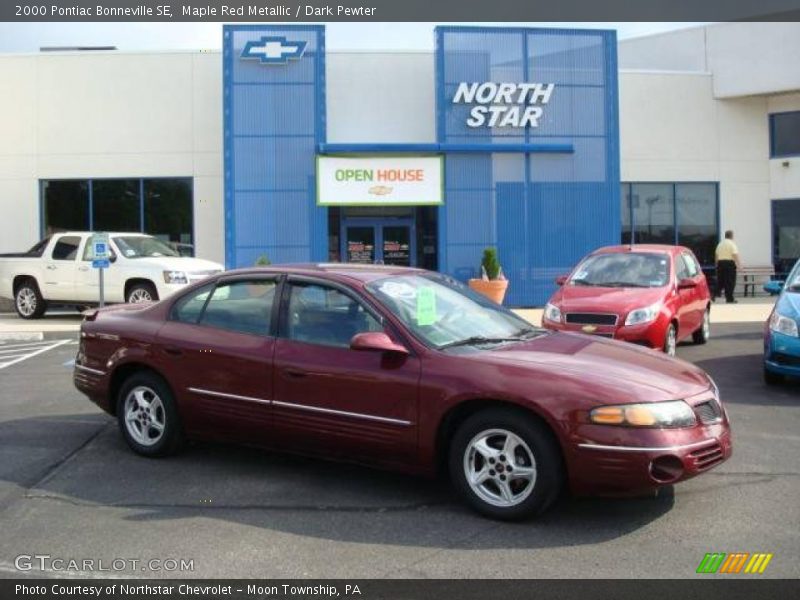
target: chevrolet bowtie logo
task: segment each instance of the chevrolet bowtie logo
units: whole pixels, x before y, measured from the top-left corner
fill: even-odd
[[[597,326],[593,325],[585,325],[582,327],[582,331],[586,333],[592,333],[596,331],[597,330]]]
[[[250,59],[259,59],[262,64],[285,64],[290,59],[296,60],[302,57],[307,45],[307,41],[287,41],[286,37],[278,36],[263,36],[257,41],[248,41],[241,54],[241,58]]]

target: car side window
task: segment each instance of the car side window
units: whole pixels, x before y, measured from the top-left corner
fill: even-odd
[[[57,241],[52,252],[52,260],[63,260],[68,261],[75,260],[77,256],[77,252],[82,238],[75,236],[63,236],[57,240]]]
[[[687,267],[682,255],[678,255],[675,261],[676,275],[676,279],[679,281],[685,279],[689,277]]]
[[[199,320],[199,324],[226,330],[249,334],[265,336],[269,335],[272,311],[277,285],[276,281],[270,280],[259,279],[255,280],[244,280],[221,284],[215,288]]]
[[[214,288],[213,284],[204,286],[185,295],[174,304],[171,310],[170,319],[176,321],[193,324],[197,323],[208,298]]]
[[[687,270],[690,277],[695,277],[700,273],[700,268],[694,256],[689,254],[682,254],[683,258],[686,264]]]
[[[383,331],[383,327],[375,317],[370,314],[362,304],[343,292],[331,287],[314,284],[302,284],[296,283],[290,285],[288,309],[287,338],[313,344],[349,348],[352,337],[357,333]]]

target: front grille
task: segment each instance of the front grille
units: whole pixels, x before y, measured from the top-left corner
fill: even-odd
[[[699,470],[704,470],[712,467],[724,461],[724,454],[721,446],[717,443],[714,444],[692,452],[689,456],[694,460],[696,465]]]
[[[618,317],[618,315],[601,313],[566,313],[566,322],[570,324],[581,324],[604,325],[616,325]]]
[[[700,421],[705,424],[712,423],[720,420],[722,416],[722,412],[718,403],[714,399],[700,403],[694,407],[696,413]]]
[[[783,353],[778,352],[774,352],[771,356],[771,360],[776,363],[783,365],[788,366],[800,367],[800,356],[794,356]]]

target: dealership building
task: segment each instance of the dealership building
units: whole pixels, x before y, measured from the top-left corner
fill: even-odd
[[[342,261],[412,265],[442,271],[464,280],[477,275],[483,248],[497,246],[509,285],[508,305],[541,306],[554,288],[553,280],[598,246],[623,242],[686,244],[706,266],[713,264],[713,249],[724,229],[734,229],[744,265],[785,270],[800,252],[800,23],[722,23],[618,42],[613,31],[443,26],[435,28],[433,52],[326,51],[324,25],[225,25],[222,51],[165,52],[63,51],[0,56],[0,252],[20,251],[48,233],[65,230],[146,231],[231,267],[254,265],[263,256],[275,262]]]

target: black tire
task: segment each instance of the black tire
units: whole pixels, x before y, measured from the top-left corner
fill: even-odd
[[[671,323],[668,328],[665,334],[665,337],[662,349],[664,353],[670,356],[675,356],[677,347],[677,330],[675,324]]]
[[[15,292],[14,299],[14,303],[15,309],[19,317],[25,319],[38,319],[42,317],[47,309],[47,304],[40,292],[36,281],[32,278],[26,278],[18,287]]]
[[[785,382],[785,376],[779,373],[775,373],[771,371],[764,367],[763,370],[763,374],[764,382],[768,385],[779,385]]]
[[[120,430],[125,440],[134,452],[147,457],[160,457],[172,454],[179,450],[183,441],[183,431],[172,391],[161,377],[149,371],[140,371],[130,376],[122,385],[117,398],[117,417]],[[148,411],[139,405],[135,394],[141,391],[145,402],[154,402],[154,398],[159,398],[162,410],[156,408],[148,415]],[[128,401],[130,396],[132,405],[139,406],[135,425],[128,426]],[[163,426],[160,436],[156,437],[157,429],[150,423],[161,422]],[[152,440],[152,443],[143,443],[144,438]]]
[[[693,334],[693,342],[698,345],[702,345],[707,343],[710,337],[710,308],[707,308],[704,315],[704,321],[700,328],[697,329]]]
[[[521,410],[509,408],[490,408],[474,414],[465,420],[456,431],[450,443],[448,464],[451,480],[456,490],[465,502],[478,512],[488,517],[501,520],[519,520],[541,514],[556,500],[563,486],[564,469],[558,445],[552,434],[543,423]],[[528,450],[532,453],[535,469],[535,477],[532,489],[516,504],[509,506],[498,506],[481,497],[467,480],[467,465],[471,463],[470,456],[478,456],[469,452],[474,439],[492,431],[503,431],[512,433],[524,442],[527,448],[516,447],[524,453],[516,457],[512,464],[518,464]],[[494,482],[487,482],[487,486],[495,486]],[[524,481],[518,480],[514,483],[521,483],[524,487]],[[510,476],[507,485],[512,485]],[[487,460],[485,467],[490,468]]]
[[[128,290],[126,296],[126,303],[139,303],[148,301],[152,301],[154,302],[158,300],[158,295],[155,287],[152,283],[144,282],[133,284]],[[150,299],[142,299],[143,295]]]

